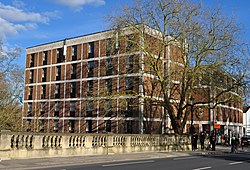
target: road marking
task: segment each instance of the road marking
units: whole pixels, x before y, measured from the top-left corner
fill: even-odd
[[[203,168],[192,169],[195,170],[200,170],[211,169],[213,167],[201,167]]]
[[[122,163],[112,164],[102,165],[102,167],[106,167],[117,166],[127,165],[136,164],[151,163],[156,161],[153,160],[148,160],[150,161],[145,161],[131,162]]]
[[[231,165],[240,164],[244,162],[232,162],[228,164]]]
[[[200,157],[197,156],[193,156],[195,157],[189,157],[175,158],[172,160],[176,160],[174,161],[179,160],[192,159],[196,159]]]

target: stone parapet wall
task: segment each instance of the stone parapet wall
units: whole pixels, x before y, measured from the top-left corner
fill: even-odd
[[[162,135],[134,134],[71,134],[49,133],[29,133],[19,132],[1,131],[0,138],[0,159],[25,159],[30,158],[53,157],[77,156],[90,155],[117,154],[137,152],[163,151],[182,150],[189,150],[191,142],[189,136]]]

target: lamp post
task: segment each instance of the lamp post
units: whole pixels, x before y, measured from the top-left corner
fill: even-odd
[[[191,114],[191,121],[190,132],[192,135],[195,131],[195,128],[193,122],[193,118],[194,114],[193,116],[194,112],[194,107],[193,109],[194,105],[194,101],[192,100],[194,100],[192,96],[190,98]]]

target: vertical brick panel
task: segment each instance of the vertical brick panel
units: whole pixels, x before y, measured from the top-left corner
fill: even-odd
[[[70,80],[71,78],[71,64],[67,64],[66,67],[66,80]]]
[[[82,96],[81,97],[85,98],[87,95],[87,81],[82,81]]]
[[[99,61],[97,60],[95,61],[94,62],[94,77],[98,77],[98,73],[99,69],[98,71],[99,67]]]
[[[72,46],[67,46],[67,51],[66,58],[66,62],[71,61],[72,61],[72,54],[71,56],[72,50],[71,52]]]
[[[120,70],[120,74],[126,74],[126,57],[122,56],[124,57],[120,57],[120,67],[119,65]]]
[[[85,59],[89,58],[88,57],[88,43],[84,43],[82,46],[83,50],[82,58]]]
[[[95,41],[94,44],[94,57],[96,57],[94,58],[99,57],[99,41]]]
[[[103,57],[101,56],[106,56],[106,40],[101,40],[100,43],[100,56]]]
[[[88,63],[87,62],[83,62],[82,65],[82,78],[87,78],[88,72]]]
[[[96,97],[98,96],[98,81],[97,80],[93,80],[93,96]]]
[[[83,46],[82,48],[82,44],[78,44],[77,47],[77,60],[81,60],[81,53]]]
[[[112,71],[114,75],[118,75],[118,57],[114,57],[116,58],[112,58],[113,70],[114,71]]]
[[[26,68],[30,68],[30,66],[31,54],[27,54],[26,57]]]
[[[35,53],[34,60],[34,67],[37,67],[38,65],[38,60],[39,62],[38,57],[38,53]]]
[[[56,64],[57,62],[57,49],[53,49],[49,52],[51,52],[51,55],[50,55],[52,58],[52,64]]]
[[[106,59],[101,59],[100,62],[100,75],[101,77],[106,76]]]
[[[42,59],[43,61],[43,52],[39,52],[38,55],[37,60],[38,58],[37,62],[38,60],[37,66],[42,66],[43,64]]]
[[[81,63],[77,63],[76,68],[76,79],[80,79],[81,77]]]

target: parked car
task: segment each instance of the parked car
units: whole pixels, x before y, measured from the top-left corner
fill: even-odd
[[[243,136],[241,139],[241,145],[244,146],[250,146],[250,136]]]

